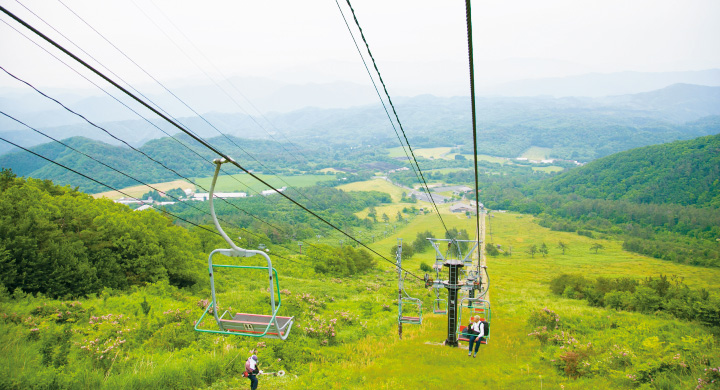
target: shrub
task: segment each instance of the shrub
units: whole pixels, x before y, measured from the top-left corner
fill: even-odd
[[[616,310],[630,310],[631,306],[632,294],[626,291],[616,291],[605,294],[604,299],[605,305]]]
[[[584,276],[577,274],[563,274],[550,281],[550,288],[553,293],[557,295],[565,295],[568,288],[573,291],[579,293],[578,295],[567,293],[572,295],[571,298],[576,298],[580,299],[584,296],[583,292],[590,282]]]
[[[492,243],[488,243],[485,247],[485,252],[486,250],[487,255],[492,256],[499,256],[500,254],[499,250],[498,250],[496,245]]]
[[[545,327],[548,329],[559,329],[561,324],[559,315],[553,311],[547,308],[539,309],[532,312],[528,320],[528,324],[532,327]]]
[[[636,289],[636,290],[632,297],[632,304],[635,310],[645,313],[650,313],[654,312],[659,309],[660,309],[662,300],[655,290],[649,287],[641,286]]]

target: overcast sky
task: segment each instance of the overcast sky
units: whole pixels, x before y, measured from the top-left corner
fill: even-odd
[[[368,84],[368,77],[334,0],[282,0],[274,1],[104,0],[0,0],[2,5],[83,58],[89,58],[27,10],[31,10],[115,72],[132,83],[145,84],[151,81],[67,9],[73,10],[151,74],[162,80],[200,80],[204,72],[218,78],[223,76],[266,77],[297,83],[345,80]],[[519,79],[599,72],[634,71],[678,71],[720,68],[720,1],[714,0],[504,0],[472,2],[477,83],[490,84]],[[444,94],[446,85],[465,83],[468,77],[466,28],[464,2],[457,0],[356,0],[352,3],[389,89],[419,85],[428,93]],[[89,84],[8,26],[32,34],[2,13],[0,27],[0,65],[37,85],[83,87]],[[6,76],[0,73],[0,86],[18,86]],[[353,25],[346,2],[339,3]],[[69,63],[57,50],[48,49]]]

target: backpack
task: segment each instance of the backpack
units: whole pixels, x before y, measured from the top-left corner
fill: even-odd
[[[482,325],[483,323],[484,333],[484,337],[490,336],[489,335],[489,323],[486,321],[481,321]]]

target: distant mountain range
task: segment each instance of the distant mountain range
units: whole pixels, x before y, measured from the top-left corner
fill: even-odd
[[[516,157],[532,146],[549,148],[549,157],[588,161],[632,148],[720,133],[720,87],[684,84],[675,84],[658,90],[634,94],[600,97],[479,97],[476,102],[479,134],[478,146],[480,153],[506,157]],[[271,113],[261,116],[215,112],[197,116],[178,117],[178,121],[201,136],[207,138],[219,136],[220,132],[246,140],[250,139],[300,143],[311,149],[334,144],[361,144],[388,147],[398,146],[397,137],[382,106],[375,104],[349,108],[306,108],[286,113]],[[457,152],[468,153],[472,152],[470,102],[468,97],[445,98],[426,95],[410,98],[397,98],[393,102],[413,147],[452,146]],[[89,118],[117,137],[136,147],[178,132],[176,128],[159,120],[144,120],[104,121],[99,106],[90,106],[95,108],[86,114]],[[5,104],[19,113],[18,117],[57,139],[80,136],[114,145],[122,145],[103,131],[84,122],[57,126],[42,126],[52,120],[29,111],[14,100],[0,100],[0,104]],[[27,147],[47,143],[49,139],[0,116],[0,136]],[[62,95],[68,97],[69,105],[81,112],[88,102],[71,95]],[[13,149],[7,144],[0,141],[0,155]],[[71,116],[76,120],[81,120],[64,111],[63,120]],[[40,107],[47,113],[49,107],[46,102]]]
[[[661,89],[674,84],[692,84],[708,86],[720,86],[720,69],[709,69],[711,70],[675,72],[628,72],[606,73],[592,73],[573,76],[521,80],[504,83],[481,89],[479,93],[487,95],[510,96],[541,96],[564,97],[600,97],[618,95],[634,94]]]

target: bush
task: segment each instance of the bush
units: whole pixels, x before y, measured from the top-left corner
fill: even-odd
[[[559,315],[553,311],[547,308],[544,308],[539,310],[535,310],[530,316],[528,320],[528,324],[532,327],[545,327],[548,329],[559,329],[561,324]]]
[[[550,288],[553,293],[557,295],[563,295],[570,294],[568,297],[581,299],[584,295],[583,292],[590,282],[584,276],[577,274],[563,274],[550,281]],[[565,292],[569,290],[570,292]]]
[[[485,251],[487,254],[487,255],[495,257],[496,256],[500,255],[500,253],[496,245],[492,243],[488,243],[485,247]]]

